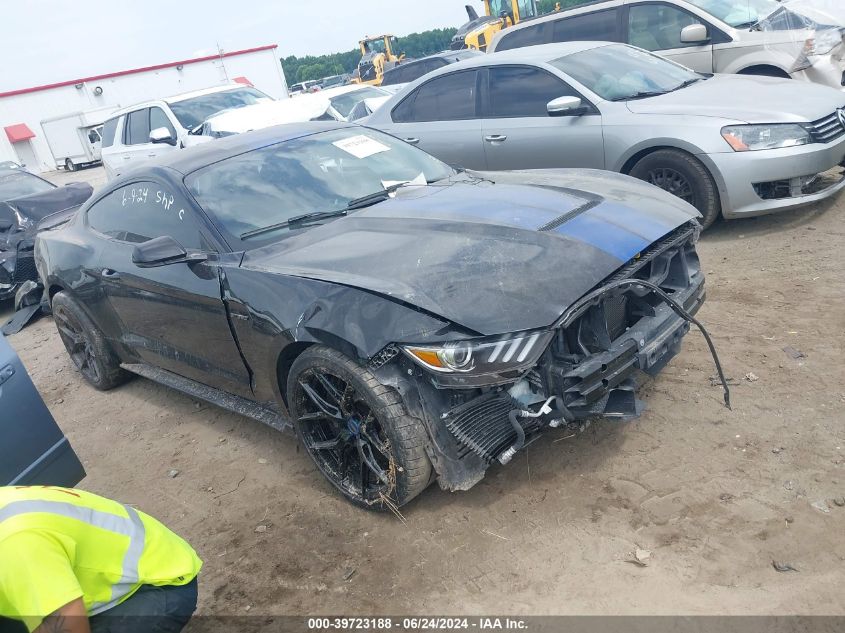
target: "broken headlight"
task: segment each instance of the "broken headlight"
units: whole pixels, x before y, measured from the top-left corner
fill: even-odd
[[[786,148],[804,145],[812,142],[812,137],[810,131],[800,124],[772,124],[770,125],[737,125],[724,127],[721,132],[723,137],[735,152],[740,152]]]
[[[403,345],[402,349],[409,357],[422,367],[438,374],[438,382],[453,384],[476,385],[494,384],[512,381],[536,364],[553,336],[553,332],[530,332],[520,334],[471,340],[454,341],[432,346]]]

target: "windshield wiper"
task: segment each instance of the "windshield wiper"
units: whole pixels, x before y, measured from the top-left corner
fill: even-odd
[[[704,80],[704,77],[697,77],[685,81],[670,90],[670,92],[677,91]]]
[[[385,200],[389,198],[390,194],[402,187],[409,185],[409,182],[399,182],[386,187],[382,190],[353,199],[348,202],[346,210],[354,210],[364,208]]]
[[[391,193],[402,187],[411,185],[411,182],[401,182],[390,185],[382,190],[348,201],[346,208],[330,211],[308,213],[292,217],[282,222],[245,232],[238,237],[242,240],[266,233],[303,224],[309,223],[346,215],[350,211],[364,208],[385,200],[389,198]]]
[[[341,209],[337,210],[320,212],[315,212],[294,216],[282,222],[256,229],[248,231],[238,237],[243,240],[263,234],[276,231],[285,228],[290,228],[294,226],[303,224],[346,215],[348,209]]]
[[[634,94],[616,98],[611,100],[616,102],[621,101],[625,101],[660,96],[666,94],[666,91],[641,91]]]

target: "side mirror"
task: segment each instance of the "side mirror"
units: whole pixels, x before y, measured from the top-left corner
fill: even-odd
[[[701,44],[711,41],[706,26],[702,24],[692,24],[683,28],[680,35],[680,39],[681,43],[690,44]]]
[[[149,138],[149,142],[156,144],[167,144],[172,146],[176,146],[176,139],[168,128],[164,127],[154,128],[150,133]]]
[[[547,111],[550,116],[578,116],[584,113],[582,106],[582,101],[579,97],[565,96],[554,99],[547,104]]]
[[[178,242],[170,236],[161,236],[139,244],[133,249],[132,262],[139,267],[144,268],[158,267],[178,263],[200,262],[207,260],[207,255],[197,252],[189,252]]]

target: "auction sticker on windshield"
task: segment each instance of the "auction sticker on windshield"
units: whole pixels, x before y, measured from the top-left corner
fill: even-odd
[[[362,159],[383,152],[390,151],[389,147],[365,135],[357,135],[333,142],[333,145],[357,158]]]

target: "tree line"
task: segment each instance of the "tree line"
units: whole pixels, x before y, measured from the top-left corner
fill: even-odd
[[[304,81],[320,79],[328,76],[351,73],[355,70],[360,59],[360,51],[357,47],[349,51],[316,56],[288,56],[280,60],[288,85]],[[398,38],[397,53],[403,53],[410,58],[418,58],[448,49],[457,28],[441,28],[410,34]],[[551,12],[559,6],[564,9],[581,4],[589,0],[538,0],[537,4],[540,15]]]

